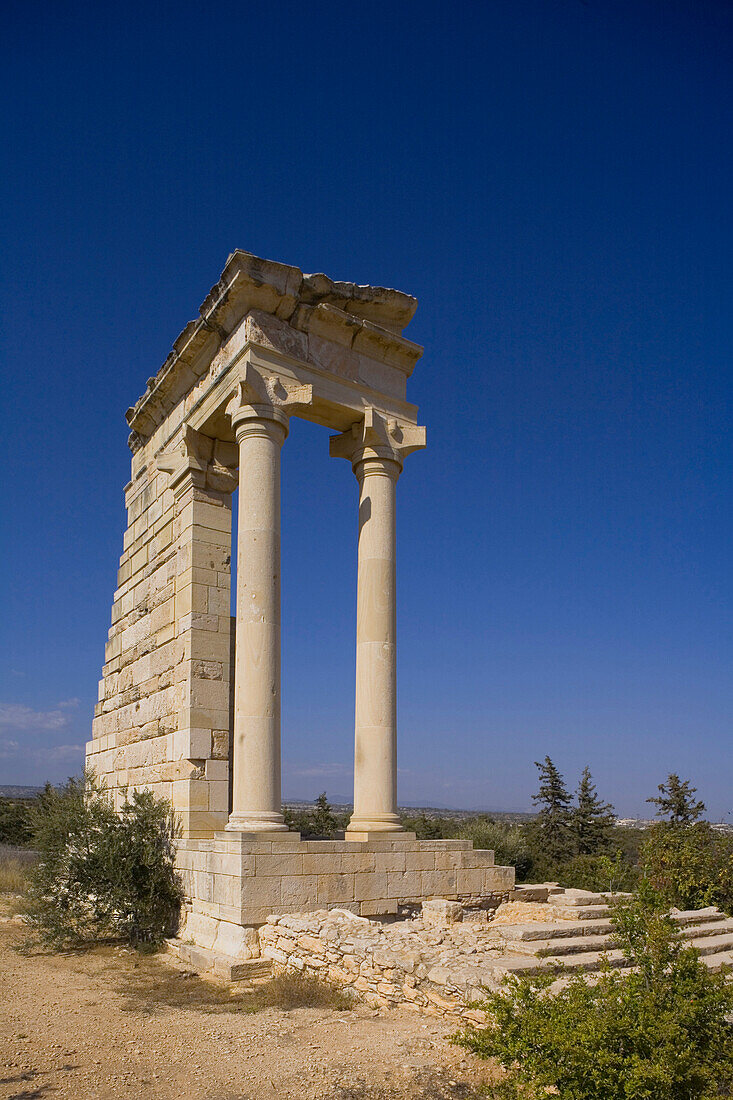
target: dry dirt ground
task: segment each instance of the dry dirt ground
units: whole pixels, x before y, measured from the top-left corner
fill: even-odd
[[[449,1026],[405,1011],[375,1012],[363,1005],[350,1008],[260,1006],[268,991],[259,991],[260,1004],[228,987],[207,982],[155,956],[142,957],[123,948],[107,947],[80,954],[55,955],[35,950],[25,954],[17,950],[25,935],[17,922],[0,922],[0,1099],[27,1100],[34,1098],[89,1100],[320,1100],[473,1100],[492,1077],[489,1067],[451,1044]]]

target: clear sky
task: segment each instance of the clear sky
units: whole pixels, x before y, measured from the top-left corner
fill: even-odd
[[[398,490],[400,801],[526,810],[536,784],[533,761],[549,753],[573,785],[587,762],[602,793],[623,813],[649,813],[643,801],[672,769],[693,781],[717,820],[733,812],[731,724],[731,385],[733,8],[727,0],[492,0],[439,3],[138,4],[125,4],[39,3],[7,7],[3,27],[2,301],[3,420],[0,783],[38,783],[78,771],[90,726],[125,521],[122,488],[130,476],[124,411],[139,396],[236,247],[338,278],[397,287],[420,299],[408,336],[427,348],[409,385],[428,430],[428,450],[408,459]],[[351,785],[357,485],[346,462],[328,459],[327,431],[295,420],[283,451],[284,787],[286,796],[349,795]]]

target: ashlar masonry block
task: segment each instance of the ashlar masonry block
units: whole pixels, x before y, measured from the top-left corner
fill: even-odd
[[[513,889],[514,868],[495,867],[492,851],[475,851],[462,845],[457,850],[466,865],[423,870],[414,865],[434,861],[435,847],[413,837],[394,842],[376,841],[372,844],[334,841],[304,841],[295,833],[251,834],[227,831],[216,833],[213,840],[184,839],[180,844],[179,865],[195,872],[188,901],[192,910],[247,926],[263,923],[269,912],[301,912],[310,908],[344,907],[364,916],[394,914],[402,904],[418,903],[437,896],[455,902],[498,901]],[[379,870],[378,862],[389,857],[390,870]]]

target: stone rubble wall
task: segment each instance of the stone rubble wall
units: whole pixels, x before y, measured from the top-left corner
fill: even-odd
[[[482,961],[493,955],[499,959],[505,950],[500,934],[490,937],[486,922],[465,922],[461,929],[464,934],[458,943],[422,919],[399,922],[405,929],[400,933],[397,924],[383,925],[341,910],[331,910],[295,915],[271,915],[259,932],[260,954],[284,971],[309,974],[352,992],[374,1007],[402,1007],[424,1014],[445,1017],[457,1023],[481,1024],[485,1022],[484,1013],[469,1004],[482,993],[470,961],[476,959],[479,942]],[[443,945],[454,960],[457,951],[465,953],[466,965],[462,973],[453,965],[450,971],[440,963]]]
[[[404,919],[376,921],[358,916],[348,909],[334,908],[295,914],[271,914],[259,929],[241,927],[194,913],[188,914],[185,927],[170,947],[189,965],[229,981],[267,976],[268,968],[310,975],[348,991],[376,1007],[405,1007],[417,1012],[445,1017],[457,1025],[484,1023],[484,1014],[476,1006],[486,988],[498,989],[506,975],[550,973],[554,979],[551,989],[559,989],[575,974],[593,980],[604,966],[626,968],[629,961],[615,943],[610,902],[630,896],[558,889],[554,883],[516,889],[495,911],[465,908],[451,899],[425,899],[420,913]],[[733,920],[713,906],[699,910],[670,912],[682,939],[696,948],[703,963],[716,972],[733,964]]]

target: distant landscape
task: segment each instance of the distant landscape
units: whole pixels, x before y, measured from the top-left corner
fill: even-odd
[[[463,821],[478,817],[489,817],[498,822],[515,823],[526,823],[536,819],[536,813],[529,811],[508,811],[489,808],[483,809],[467,809],[454,807],[422,805],[418,803],[406,802],[398,806],[399,811],[405,815],[417,815],[424,818],[437,820],[449,817],[458,821]],[[15,799],[33,799],[43,790],[43,786],[0,785],[0,798]],[[615,824],[621,827],[637,829],[646,829],[654,823],[654,818],[616,818]],[[333,800],[329,799],[329,803],[333,811],[339,815],[349,815],[354,804],[340,796],[336,796]],[[285,799],[283,803],[285,808],[296,812],[309,810],[315,805],[316,800]],[[724,833],[733,833],[733,825],[724,823],[713,824],[712,828]]]
[[[0,797],[14,799],[24,799],[33,798],[40,794],[43,789],[42,786],[3,785],[2,785],[0,785]]]

